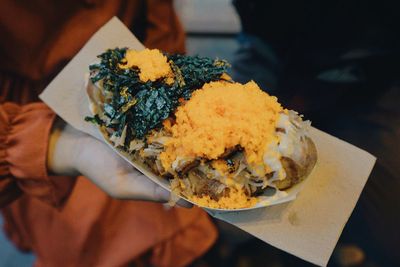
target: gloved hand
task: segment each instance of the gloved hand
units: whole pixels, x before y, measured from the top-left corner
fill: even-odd
[[[77,130],[60,120],[57,120],[54,125],[50,137],[48,156],[48,167],[49,171],[57,175],[65,175],[72,176],[83,175],[89,179],[100,188],[113,198],[123,199],[142,200],[161,202],[167,202],[170,196],[169,192],[156,184],[135,169],[105,144],[91,136]],[[185,201],[181,200],[177,203],[182,206],[190,207],[191,205]]]

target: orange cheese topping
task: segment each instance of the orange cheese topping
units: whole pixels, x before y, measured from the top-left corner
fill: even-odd
[[[171,127],[172,137],[170,141],[166,143],[165,151],[161,153],[160,158],[164,168],[170,170],[172,164],[177,157],[190,158],[201,157],[209,159],[217,159],[226,149],[239,145],[244,148],[246,160],[250,164],[263,166],[265,173],[270,169],[263,163],[263,156],[268,145],[272,142],[279,142],[278,137],[275,133],[275,128],[279,115],[283,110],[276,97],[270,96],[261,90],[256,83],[252,81],[246,84],[232,83],[221,81],[205,84],[202,89],[193,92],[191,99],[178,108],[175,114],[177,122]]]
[[[256,197],[248,197],[242,189],[231,188],[231,193],[227,196],[220,197],[218,201],[210,198],[210,196],[201,196],[201,197],[194,195],[190,197],[190,201],[191,200],[200,206],[212,208],[225,209],[234,209],[247,208],[256,205],[258,201]]]
[[[217,160],[215,160],[211,162],[211,166],[215,169],[223,176],[227,174],[229,170],[228,166],[225,160],[221,159]]]
[[[122,69],[126,69],[134,67],[138,68],[140,70],[139,77],[142,82],[155,81],[160,78],[166,78],[166,82],[169,84],[173,83],[172,72],[170,65],[169,65],[167,57],[162,54],[159,50],[155,49],[145,49],[139,51],[130,49],[126,51],[124,60],[124,64],[120,64],[119,67]]]

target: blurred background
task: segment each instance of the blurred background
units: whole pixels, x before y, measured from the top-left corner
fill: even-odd
[[[230,0],[177,0],[175,3],[175,8],[185,29],[187,35],[186,44],[187,54],[192,55],[198,55],[224,59],[232,63],[235,53],[239,46],[236,38],[241,29],[240,19],[235,9]]]
[[[232,63],[231,75],[238,81],[244,82],[254,79],[266,91],[277,96],[288,108],[297,110],[313,121],[313,125],[366,150],[378,157],[377,164],[329,263],[330,266],[400,266],[397,250],[400,244],[399,230],[400,162],[398,157],[400,132],[400,76],[399,51],[400,25],[396,1],[280,1],[276,4],[272,1],[190,0],[175,0],[175,8],[187,33],[186,44],[187,54],[225,59]],[[313,266],[308,263],[274,248],[227,224],[215,221],[221,233],[217,242],[205,256],[191,265],[197,267],[212,267],[235,266],[239,267],[262,266]],[[21,253],[14,248],[0,231],[0,267],[33,266],[34,255]]]

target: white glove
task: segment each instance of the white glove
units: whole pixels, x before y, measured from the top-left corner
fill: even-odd
[[[65,175],[72,176],[83,175],[89,179],[111,197],[121,199],[143,200],[161,202],[167,202],[170,197],[170,193],[166,190],[156,184],[135,169],[105,144],[98,140],[86,134],[76,130],[71,126],[58,119],[53,127],[50,137],[48,156],[48,167],[49,171],[57,175]],[[188,202],[181,200],[177,204],[187,207],[192,206]]]

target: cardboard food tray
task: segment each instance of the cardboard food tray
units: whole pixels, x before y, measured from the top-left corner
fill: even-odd
[[[293,193],[289,193],[288,199],[282,199],[287,202],[297,196],[296,200],[266,207],[229,212],[228,213],[213,209],[206,210],[209,214],[236,226],[271,245],[318,265],[323,266],[327,264],[339,237],[350,215],[354,208],[376,160],[374,156],[354,146],[316,129],[312,127],[310,134],[318,150],[318,162],[310,176],[299,186],[292,189]],[[96,33],[92,37],[79,52],[48,86],[39,97],[63,119],[77,129],[104,141],[103,136],[95,126],[84,121],[84,117],[90,115],[89,105],[84,86],[84,75],[88,69],[88,65],[96,60],[96,56],[109,48],[126,47],[140,49],[144,47],[117,18],[113,18]],[[142,166],[135,166],[154,181],[168,189],[168,184]],[[128,157],[117,151],[123,158]]]

